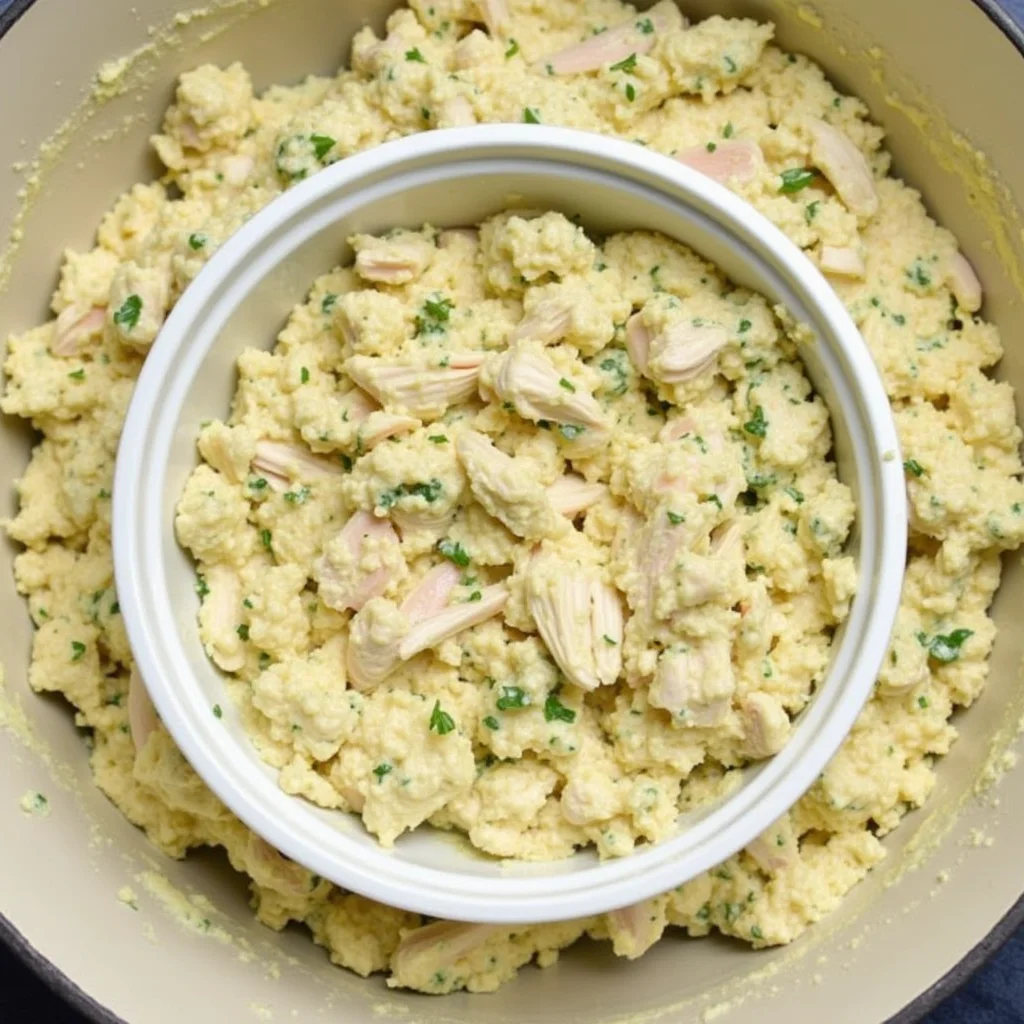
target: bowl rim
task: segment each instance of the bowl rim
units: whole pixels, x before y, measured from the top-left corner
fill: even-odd
[[[609,137],[567,129],[532,125],[485,125],[408,136],[345,159],[303,181],[261,210],[224,243],[173,309],[143,367],[125,421],[117,457],[113,504],[115,578],[126,627],[139,668],[163,721],[186,758],[215,793],[244,823],[282,852],[323,877],[380,902],[436,917],[495,923],[535,923],[586,916],[636,902],[668,890],[729,857],[766,829],[811,786],[852,728],[873,687],[896,615],[905,564],[907,518],[904,474],[892,412],[871,356],[841,301],[809,259],[782,232],[731,191],[672,159]],[[876,552],[872,567],[878,573],[872,602],[857,598],[850,618],[860,620],[860,652],[854,664],[853,637],[848,633],[833,652],[833,664],[787,746],[699,822],[660,843],[579,873],[497,877],[447,871],[403,861],[375,844],[366,845],[327,827],[323,811],[264,785],[267,780],[223,762],[237,747],[213,732],[212,717],[196,686],[182,697],[181,678],[195,679],[173,630],[160,630],[159,609],[175,599],[164,586],[160,500],[167,454],[181,408],[166,405],[184,401],[187,374],[213,346],[194,341],[192,324],[211,323],[237,273],[253,275],[274,239],[309,223],[311,212],[340,195],[349,199],[385,175],[390,183],[429,164],[446,166],[521,152],[527,159],[546,159],[572,172],[588,166],[644,184],[706,215],[774,269],[831,338],[829,353],[845,363],[837,380],[853,389],[844,411],[868,426],[858,437],[871,453],[874,487],[859,463],[861,532]],[[721,827],[718,820],[743,809],[742,817]],[[701,837],[716,826],[719,831],[705,842]],[[680,854],[676,847],[704,843]],[[806,750],[797,758],[798,736]]]

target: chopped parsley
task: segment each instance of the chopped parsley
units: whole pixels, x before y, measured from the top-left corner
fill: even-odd
[[[931,657],[940,663],[947,664],[959,659],[962,646],[973,635],[975,631],[961,627],[946,635],[936,635],[929,642],[925,643]]]
[[[918,259],[914,263],[906,272],[906,276],[910,283],[919,288],[928,288],[932,283],[932,277],[930,271],[924,264],[922,260]]]
[[[236,629],[237,635],[244,641],[248,641],[250,636],[249,626],[246,624],[241,624]]]
[[[223,712],[221,706],[218,704],[214,704],[212,708],[212,712],[215,717],[219,719],[223,718]]]
[[[924,468],[914,459],[911,458],[904,461],[903,465],[906,472],[911,474],[915,477],[920,478],[925,472]]]
[[[272,532],[268,529],[265,528],[260,531],[260,539],[263,546],[268,552],[272,550]]]
[[[667,518],[672,525],[678,525],[685,522],[685,515],[669,510],[667,513]]]
[[[453,718],[446,712],[442,708],[439,700],[436,700],[432,710],[429,723],[429,729],[436,732],[440,735],[446,735],[455,729],[455,723]]]
[[[376,501],[376,507],[386,510],[390,509],[403,498],[411,496],[423,497],[427,503],[432,503],[440,497],[444,490],[442,482],[433,477],[430,481],[411,484],[401,484],[391,489],[381,492]]]
[[[747,433],[760,438],[764,438],[767,432],[768,422],[765,418],[763,409],[759,404],[755,409],[752,418],[743,425],[743,430]]]
[[[439,541],[437,545],[438,551],[446,558],[457,566],[462,568],[467,567],[470,563],[470,557],[459,542],[445,538]]]
[[[79,369],[68,373],[67,376],[71,379],[78,381],[84,380],[86,376],[85,368],[79,368]]]
[[[194,586],[195,591],[202,601],[210,592],[210,590],[205,578],[201,575],[197,575],[197,581]]]
[[[432,435],[427,438],[431,443],[438,444],[445,444],[449,443],[449,439],[444,435]]]
[[[312,134],[310,138],[317,160],[322,162],[324,158],[336,144],[336,140],[329,136],[318,134]]]
[[[820,200],[814,200],[806,206],[804,213],[805,221],[809,226],[817,216],[820,209]]]
[[[725,55],[723,59],[727,69],[730,74],[735,74],[738,70],[738,66],[735,60],[730,55]]]
[[[555,693],[550,693],[546,699],[544,707],[544,717],[547,722],[560,721],[570,723],[574,723],[576,718],[576,711],[563,705]]]
[[[539,110],[534,108],[526,107],[523,111],[523,122],[529,124],[540,124],[542,123]]]
[[[797,504],[802,504],[805,499],[804,494],[794,487],[786,487],[784,490],[786,494],[792,498]]]
[[[602,638],[605,644],[613,647],[618,645],[617,641],[605,633]]]
[[[330,314],[333,310],[338,298],[338,295],[333,293],[329,293],[321,300],[321,312],[325,314]]]
[[[189,235],[188,240],[188,245],[193,251],[197,251],[205,247],[208,241],[208,236],[204,233],[196,232]]]
[[[624,90],[626,97],[629,102],[633,102],[636,97],[636,89],[632,83],[627,83]]]
[[[738,332],[742,334],[748,332],[752,327],[752,322],[747,319],[742,319],[739,323],[738,328]]]
[[[580,425],[566,424],[561,424],[558,428],[559,433],[568,441],[573,441],[579,438],[584,432],[586,428]]]
[[[810,168],[790,168],[781,173],[781,183],[778,191],[783,194],[793,194],[801,191],[811,185],[817,176],[817,171]]]
[[[649,18],[645,18],[635,23],[638,31],[645,35],[654,34],[655,28],[653,21]]]
[[[514,39],[510,39],[508,48],[506,50],[504,55],[506,59],[510,59],[519,53],[520,49],[518,42]]]
[[[79,641],[71,641],[70,644],[72,652],[70,660],[73,662],[77,662],[82,659],[86,652],[86,644]]]
[[[634,52],[622,60],[610,66],[610,71],[617,71],[625,73],[633,73],[637,65],[637,54]]]
[[[308,383],[310,379],[310,375],[309,371],[307,367],[302,367],[300,371],[300,382],[304,384]]]
[[[575,385],[571,383],[568,379],[562,377],[559,381],[559,386],[564,389],[570,392],[575,393],[576,389]]]
[[[373,774],[377,777],[378,783],[382,782],[385,776],[391,773],[393,769],[391,765],[385,762],[383,762],[374,767]]]
[[[731,139],[734,134],[734,126],[731,121],[726,123],[722,130],[722,134],[723,138],[727,139]]]
[[[529,696],[524,690],[519,687],[506,685],[501,687],[501,693],[496,702],[496,706],[498,710],[503,711],[514,709],[521,709],[527,707],[531,702]]]
[[[302,486],[299,490],[286,492],[283,496],[285,501],[293,505],[300,505],[305,504],[309,497],[311,492],[309,486]]]
[[[483,718],[483,723],[489,730],[496,731],[500,729],[500,722],[493,716],[487,716]]]
[[[417,336],[436,334],[443,334],[447,329],[446,325],[449,321],[453,305],[450,300],[440,295],[425,301],[421,312],[416,318],[415,322]]]
[[[112,316],[115,325],[122,327],[129,331],[135,328],[139,321],[143,305],[142,299],[136,294],[130,294]]]
[[[413,48],[405,52],[405,60],[408,62],[427,63],[421,52],[418,48]]]

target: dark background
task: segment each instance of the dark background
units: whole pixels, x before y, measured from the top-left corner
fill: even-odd
[[[925,1024],[1024,1024],[1024,928],[1014,935],[998,953],[957,991],[924,1019]],[[0,945],[0,1024],[84,1024],[85,1018],[72,1010],[9,951]],[[1002,0],[1001,5],[1024,24],[1024,0]],[[1023,124],[1006,126],[1011,131],[1024,131]],[[0,0],[0,14],[11,1]],[[89,3],[96,0],[80,0]]]

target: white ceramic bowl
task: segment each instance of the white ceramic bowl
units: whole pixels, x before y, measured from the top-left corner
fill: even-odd
[[[632,903],[680,884],[730,856],[764,830],[805,792],[834,754],[871,692],[896,612],[903,575],[906,538],[904,477],[896,433],[882,385],[861,337],[829,285],[801,252],[764,218],[724,188],[672,160],[627,143],[547,126],[489,126],[424,134],[397,141],[338,163],[288,192],[247,223],[214,257],[175,307],[145,365],[127,417],[118,458],[113,506],[117,590],[133,650],[160,716],[189,761],[232,812],[285,854],[343,887],[392,905],[436,916],[481,922],[540,922],[592,914]],[[621,859],[601,862],[588,852],[560,862],[527,865],[483,859],[445,834],[421,828],[385,852],[356,817],[321,809],[279,790],[275,771],[261,761],[225,697],[223,681],[204,653],[197,634],[193,566],[174,538],[174,508],[196,459],[195,442],[202,420],[225,415],[235,383],[235,360],[246,345],[270,345],[292,306],[302,300],[314,278],[347,258],[344,241],[350,234],[431,223],[441,227],[473,224],[510,205],[565,211],[596,231],[656,229],[691,246],[737,281],[782,303],[811,329],[817,341],[801,352],[809,374],[831,410],[840,475],[855,491],[858,513],[851,548],[859,563],[859,591],[835,646],[830,671],[781,754],[746,772],[742,785],[723,802],[686,817],[675,837]],[[224,707],[223,719],[210,713],[216,702]]]

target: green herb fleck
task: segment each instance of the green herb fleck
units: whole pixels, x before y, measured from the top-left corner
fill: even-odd
[[[405,60],[408,62],[427,63],[421,52],[418,48],[413,48],[405,52]]]
[[[562,377],[559,381],[560,387],[570,392],[575,393],[576,389],[575,385],[571,383],[568,379]]]
[[[576,711],[563,705],[555,693],[550,693],[546,699],[544,707],[544,717],[547,722],[560,721],[571,723],[575,722],[576,716]]]
[[[722,131],[722,136],[726,139],[730,139],[733,137],[735,129],[733,123],[731,122],[727,122]]]
[[[283,496],[285,501],[294,505],[300,505],[305,504],[309,497],[311,492],[309,486],[303,486],[297,491],[291,491],[285,492]]]
[[[794,487],[786,487],[784,490],[786,494],[792,498],[797,504],[802,504],[805,499],[804,494]]]
[[[455,723],[453,718],[446,712],[441,707],[439,700],[436,700],[432,710],[429,723],[429,729],[436,732],[440,735],[446,735],[455,729]]]
[[[504,55],[506,59],[510,59],[520,52],[520,48],[518,42],[514,39],[510,39],[508,48],[506,50]]]
[[[916,460],[911,458],[904,461],[903,465],[906,472],[911,474],[915,477],[919,478],[926,472],[923,468]]]
[[[250,633],[248,624],[242,624],[235,628],[237,635],[244,641],[248,641]]]
[[[685,522],[685,515],[669,510],[667,513],[667,518],[672,525],[678,525]]]
[[[309,371],[307,367],[302,367],[300,371],[300,382],[303,384],[307,384],[310,379],[310,375]]]
[[[195,591],[202,601],[210,592],[210,589],[205,578],[201,575],[197,575],[197,580],[194,586]]]
[[[453,304],[448,298],[438,295],[425,301],[421,312],[415,319],[417,336],[436,334],[443,334],[447,329],[445,325],[449,322]]]
[[[113,315],[113,323],[129,331],[135,328],[138,323],[143,306],[142,299],[136,294],[130,294]]]
[[[523,111],[523,122],[529,124],[542,124],[539,110],[534,108],[526,107]]]
[[[379,764],[373,769],[373,773],[377,778],[379,784],[384,780],[382,779],[393,771],[393,767],[385,762]]]
[[[435,444],[445,444],[449,443],[449,439],[443,435],[432,435],[428,437],[429,441]]]
[[[483,723],[489,730],[496,731],[500,729],[500,722],[493,716],[487,716],[483,718]]]
[[[806,223],[809,225],[814,221],[818,214],[820,209],[820,200],[814,200],[805,207],[804,215]]]
[[[336,144],[336,140],[331,137],[320,134],[312,134],[309,141],[313,144],[314,153],[318,161],[322,162],[324,158]]]
[[[636,23],[636,27],[642,34],[646,35],[653,34],[655,30],[654,22],[649,18],[644,18],[637,22]]]
[[[765,438],[768,426],[768,422],[765,418],[763,408],[759,405],[756,406],[751,420],[750,420],[743,425],[743,430],[747,433],[760,438]]]
[[[331,314],[339,296],[333,293],[326,294],[321,302],[321,311],[325,314]]]
[[[66,375],[70,378],[77,381],[81,381],[85,379],[86,373],[84,368],[79,368],[78,370],[70,372]]]
[[[214,704],[212,708],[212,712],[215,717],[219,719],[223,718],[223,712],[221,706],[218,704]]]
[[[817,176],[817,171],[810,168],[791,168],[781,172],[781,183],[778,191],[783,194],[793,194],[803,190],[812,184]]]
[[[71,662],[77,662],[82,659],[86,652],[86,644],[79,641],[71,641],[70,645],[72,653],[70,658]]]
[[[752,322],[747,319],[742,319],[739,323],[738,327],[738,331],[740,334],[747,333],[752,327]]]
[[[566,441],[575,441],[585,431],[585,427],[579,425],[567,424],[561,424],[558,428],[559,432]]]
[[[614,647],[618,645],[617,641],[605,633],[602,638],[606,645]]]
[[[966,628],[960,628],[947,635],[935,635],[927,646],[931,657],[940,662],[946,664],[956,661],[960,656],[962,645],[973,635],[974,631]]]
[[[272,532],[268,529],[265,528],[260,531],[260,539],[263,546],[268,552],[272,551]]]
[[[637,54],[634,52],[622,60],[616,63],[611,65],[610,70],[626,73],[633,73],[637,65]]]
[[[438,551],[446,558],[457,566],[462,567],[467,567],[470,563],[470,558],[468,554],[459,542],[445,538],[439,541],[437,545]]]
[[[514,709],[521,709],[527,707],[531,702],[528,694],[518,686],[505,686],[501,687],[501,693],[496,702],[496,706],[498,710],[503,711]]]
[[[197,251],[205,247],[208,241],[208,236],[205,234],[200,232],[196,232],[189,235],[188,242],[189,247],[194,251]]]

